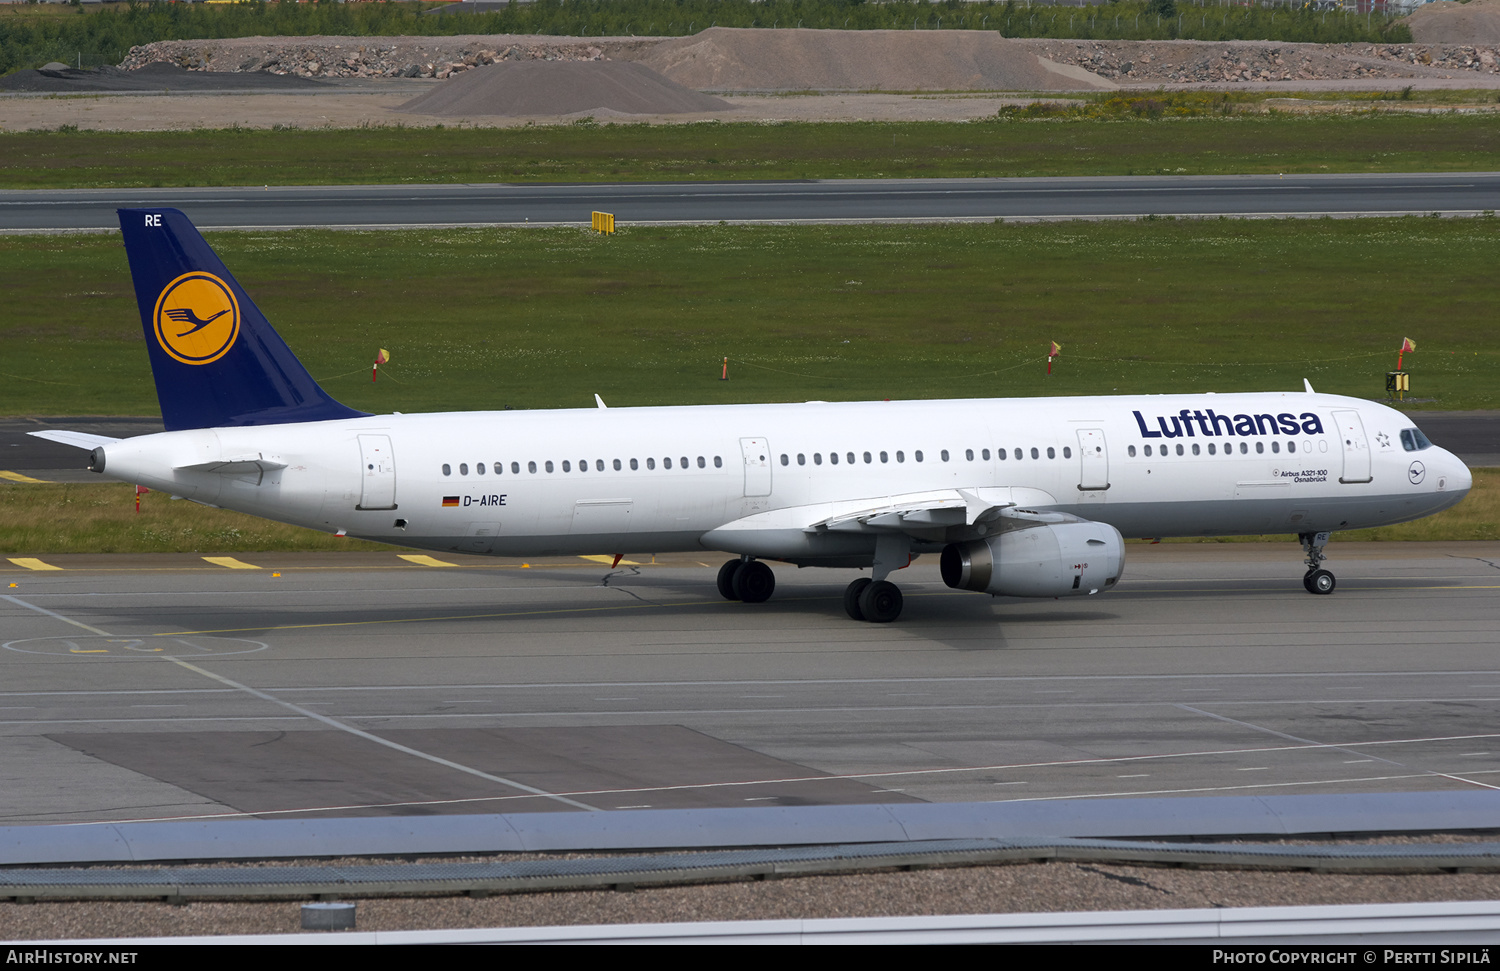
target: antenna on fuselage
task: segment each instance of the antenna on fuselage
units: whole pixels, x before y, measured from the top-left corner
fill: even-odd
[[[594,396],[594,400],[595,400],[598,408],[602,410],[607,408],[607,406],[602,399],[599,394],[596,393]]]
[[[1310,394],[1314,394],[1316,393],[1311,385],[1309,380],[1304,377],[1304,386],[1306,393]]]

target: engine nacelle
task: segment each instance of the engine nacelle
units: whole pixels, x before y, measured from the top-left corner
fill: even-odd
[[[1096,522],[1074,522],[1036,526],[1009,531],[986,539],[947,545],[940,556],[941,575],[949,587],[1016,597],[1057,597],[1094,594],[1115,585],[1124,566],[1123,537],[1112,525]]]

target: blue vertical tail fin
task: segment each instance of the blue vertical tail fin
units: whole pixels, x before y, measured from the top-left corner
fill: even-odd
[[[315,421],[363,416],[330,397],[316,383],[183,213],[175,209],[118,209],[118,213],[166,430]]]

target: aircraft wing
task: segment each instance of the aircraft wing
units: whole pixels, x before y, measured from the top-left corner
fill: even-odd
[[[95,448],[121,441],[121,439],[105,436],[81,432],[65,430],[40,430],[26,433],[31,436],[75,447],[91,450]]]
[[[1054,505],[1054,497],[1040,490],[1025,488],[987,488],[951,489],[782,508],[754,514],[718,527],[704,538],[707,544],[727,544],[722,548],[737,549],[736,539],[747,539],[758,533],[767,537],[795,532],[808,536],[836,534],[902,534],[922,542],[954,542],[1047,523],[1074,521],[1075,517],[1060,513],[1037,511],[1029,507]]]

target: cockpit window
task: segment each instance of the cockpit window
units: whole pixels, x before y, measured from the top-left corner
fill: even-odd
[[[1401,430],[1400,436],[1404,451],[1420,451],[1431,447],[1431,443],[1419,429],[1415,428]]]

